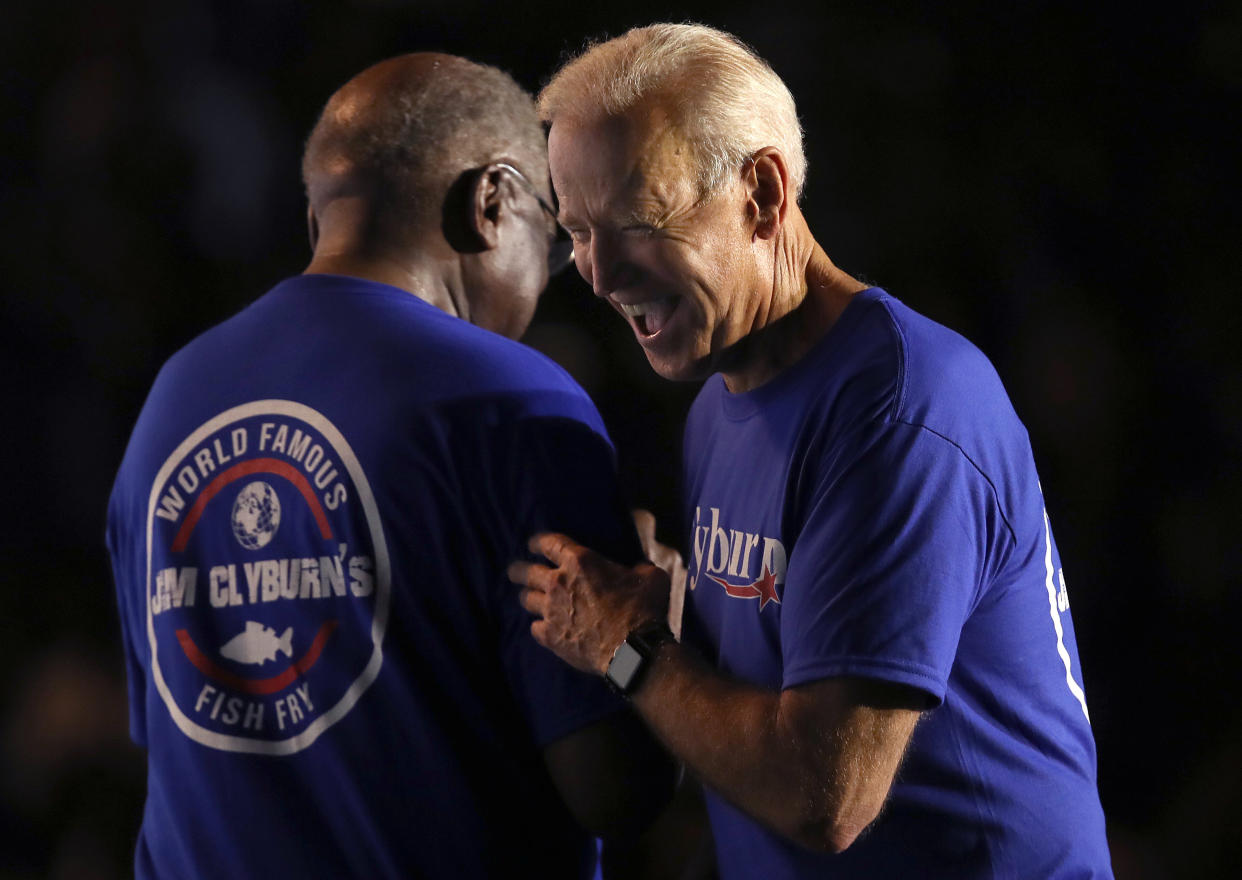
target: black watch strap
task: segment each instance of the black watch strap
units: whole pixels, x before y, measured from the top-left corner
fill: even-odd
[[[637,688],[650,661],[661,645],[676,640],[666,621],[652,621],[633,630],[615,651],[605,675],[606,682],[618,693],[629,697]]]

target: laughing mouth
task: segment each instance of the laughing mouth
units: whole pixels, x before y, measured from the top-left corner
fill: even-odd
[[[617,303],[618,307],[633,323],[639,334],[644,337],[652,337],[659,333],[667,324],[677,309],[681,299],[676,295],[635,304]]]

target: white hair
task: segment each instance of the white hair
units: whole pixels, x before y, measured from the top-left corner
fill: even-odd
[[[749,47],[728,33],[701,25],[661,23],[630,30],[621,36],[590,46],[559,69],[539,95],[538,107],[542,121],[553,124],[558,117],[580,120],[619,115],[652,98],[672,114],[678,127],[697,155],[699,188],[705,195],[713,192],[753,154],[764,147],[775,146],[783,155],[796,197],[801,194],[807,169],[800,126],[792,94],[771,67]]]

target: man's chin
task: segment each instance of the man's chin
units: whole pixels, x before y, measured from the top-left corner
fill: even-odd
[[[696,359],[685,356],[669,355],[643,348],[652,369],[665,380],[686,382],[701,381],[709,377],[713,371],[708,358]]]

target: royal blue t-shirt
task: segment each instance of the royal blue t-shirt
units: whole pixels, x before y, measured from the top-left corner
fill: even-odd
[[[128,659],[131,735],[149,751],[148,795],[136,855],[137,877],[497,877],[528,863],[548,877],[590,877],[595,851],[558,798],[542,762],[541,747],[622,708],[598,679],[579,674],[535,643],[505,570],[532,532],[554,528],[631,562],[642,555],[616,484],[613,450],[594,405],[561,369],[530,349],[449,316],[402,290],[351,278],[321,275],[292,278],[179,352],[161,370],[134,430],[111,497],[108,530]]]
[[[720,669],[747,682],[777,690],[838,676],[878,679],[919,689],[932,707],[919,722],[885,808],[876,822],[841,855],[816,854],[779,837],[709,791],[707,799],[723,878],[1055,878],[1112,877],[1096,782],[1096,756],[1066,587],[1027,436],[990,362],[969,342],[874,288],[857,295],[826,337],[798,363],[751,393],[730,394],[719,375],[707,381],[688,418],[685,442],[691,545],[688,622]]]

